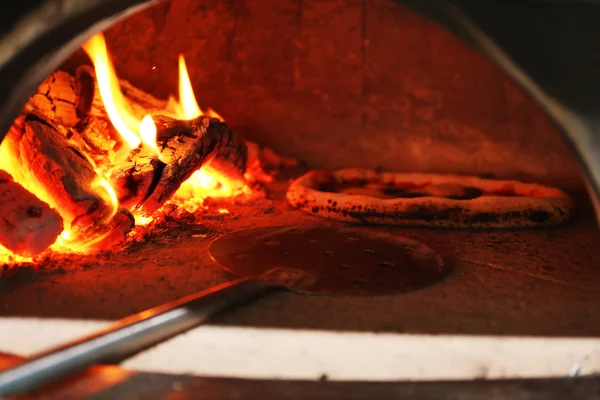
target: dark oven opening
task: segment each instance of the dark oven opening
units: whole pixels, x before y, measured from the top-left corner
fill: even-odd
[[[282,1],[169,0],[147,7],[92,35],[27,95],[27,100],[0,144],[0,192],[4,198],[0,221],[3,269],[0,284],[0,314],[5,317],[113,320],[271,266],[310,269],[312,278],[298,284],[296,293],[278,293],[216,319],[218,325],[421,334],[592,336],[600,334],[598,228],[579,162],[547,112],[529,94],[490,59],[429,18],[392,0]]]

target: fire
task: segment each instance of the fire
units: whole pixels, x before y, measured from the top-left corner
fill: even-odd
[[[181,107],[180,118],[185,120],[189,120],[203,115],[202,111],[199,106],[196,100],[191,83],[185,62],[183,55],[179,54],[179,99]]]
[[[178,59],[179,73],[179,102],[178,107],[175,107],[178,118],[185,120],[190,120],[203,115],[218,119],[224,121],[222,117],[212,109],[208,108],[206,112],[203,112],[199,106],[195,97],[193,89],[187,69],[184,57],[180,54]]]
[[[205,199],[209,197],[214,198],[223,198],[232,197],[244,191],[247,187],[224,176],[213,170],[207,166],[203,166],[200,170],[196,171],[188,180],[183,183],[173,197],[170,202],[183,207],[192,212],[201,207]],[[217,113],[213,110],[209,108],[205,112],[200,108],[196,99],[187,68],[184,57],[180,54],[178,59],[179,75],[179,97],[178,102],[174,107],[178,118],[185,120],[189,120],[203,115],[223,121],[225,120]]]
[[[140,145],[141,139],[136,131],[139,127],[141,122],[129,110],[128,104],[121,91],[117,76],[109,56],[103,34],[96,34],[83,45],[83,48],[91,59],[95,70],[98,87],[107,113],[111,122],[117,131],[123,138],[130,148],[135,148]]]
[[[160,150],[158,148],[156,138],[157,140],[157,129],[151,116],[147,114],[142,120],[139,125],[139,129],[141,140],[145,145],[152,149],[153,152],[158,155],[160,154]]]
[[[108,52],[103,34],[99,33],[84,43],[83,48],[91,59],[94,66],[99,91],[108,116],[115,129],[129,147],[120,156],[126,156],[129,151],[141,145],[148,146],[155,154],[160,155],[156,141],[156,127],[149,113],[141,120],[131,111],[131,107],[125,98],[121,90],[118,78]]]
[[[107,110],[108,115],[113,125],[131,149],[142,145],[148,148],[159,157],[161,153],[157,145],[157,130],[150,114],[146,115],[141,121],[136,118],[121,91],[115,71],[110,59],[102,34],[97,34],[84,45],[84,49],[89,55],[94,65],[101,96]],[[231,180],[206,166],[204,166],[183,183],[169,202],[184,208],[189,212],[193,212],[202,207],[204,200],[209,197],[216,198],[224,198],[231,197],[249,190],[245,185]],[[196,99],[184,56],[180,54],[178,58],[179,81],[178,86],[178,99],[169,98],[169,106],[174,112],[176,117],[182,120],[190,120],[204,115],[224,121],[223,117],[210,108],[202,111]],[[139,215],[134,212],[137,225],[147,225],[153,219]]]
[[[182,206],[188,211],[192,212],[202,207],[205,199],[209,197],[212,198],[229,198],[245,192],[247,188],[239,183],[234,182],[207,166],[206,166],[195,172],[188,180],[183,183],[170,201],[170,203]]]
[[[30,257],[21,256],[16,254],[2,246],[0,246],[0,264],[6,265],[10,264],[19,263],[26,263],[34,260]],[[1,267],[0,269],[0,278],[1,276]]]
[[[99,175],[98,175],[92,183],[91,186],[96,192],[99,196],[103,198],[111,207],[110,211],[99,223],[106,223],[110,221],[117,213],[119,208],[119,202],[115,191],[110,184],[106,179]]]
[[[97,176],[89,184],[89,188],[103,200],[108,210],[97,224],[105,224],[111,221],[123,206],[119,204],[119,196],[109,182],[107,171],[118,163],[123,161],[136,149],[150,151],[160,159],[161,153],[157,140],[157,127],[149,112],[142,119],[138,109],[136,114],[121,89],[119,80],[109,54],[103,34],[96,34],[81,47],[90,58],[94,67],[99,92],[109,120],[122,139],[119,144],[117,157],[98,163],[85,154],[94,167]],[[206,198],[227,198],[251,191],[243,182],[239,182],[221,174],[207,165],[192,174],[172,197],[169,202],[192,212],[205,208],[204,203]],[[182,120],[190,120],[202,116],[206,116],[224,121],[223,117],[210,108],[201,109],[196,99],[184,57],[179,55],[178,60],[179,78],[177,99],[170,98],[165,110],[165,115],[170,115]],[[27,171],[22,171],[19,166],[19,160],[11,158],[6,141],[0,146],[0,168],[10,173],[17,182],[61,213],[59,208],[47,194],[44,187],[37,187],[32,179],[28,179]],[[96,237],[86,238],[85,244],[81,242],[76,233],[65,223],[65,229],[50,248],[54,251],[87,251],[88,247],[102,240],[110,233],[99,230]],[[20,262],[31,261],[30,258],[18,256],[0,246],[0,262]],[[137,225],[144,225],[153,221],[152,217],[137,216],[134,210],[129,210],[134,216]],[[229,214],[229,209],[219,207],[218,212],[222,214]]]

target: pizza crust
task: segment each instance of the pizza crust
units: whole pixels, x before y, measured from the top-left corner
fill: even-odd
[[[547,186],[510,180],[494,180],[468,176],[444,174],[378,172],[370,169],[350,168],[333,171],[321,170],[310,171],[290,184],[286,197],[291,205],[305,211],[319,216],[343,221],[395,225],[430,227],[475,228],[512,228],[556,225],[570,219],[574,208],[574,203],[571,197],[562,190]]]

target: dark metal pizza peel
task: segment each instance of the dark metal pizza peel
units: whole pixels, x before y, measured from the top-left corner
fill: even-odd
[[[117,363],[137,353],[207,321],[211,317],[232,307],[249,302],[273,290],[284,289],[305,293],[334,296],[374,296],[404,293],[429,286],[441,280],[447,272],[439,255],[421,242],[398,236],[370,232],[363,229],[337,228],[317,226],[294,226],[258,228],[235,232],[215,240],[209,247],[210,256],[223,268],[240,278],[120,320],[102,331],[36,355],[9,369],[0,372],[0,398],[29,392],[41,386],[63,378],[96,364]]]

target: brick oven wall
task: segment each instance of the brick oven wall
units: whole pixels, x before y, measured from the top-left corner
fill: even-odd
[[[377,166],[397,171],[434,171],[483,174],[553,183],[568,188],[581,186],[579,168],[558,133],[538,107],[534,104],[492,64],[436,24],[388,0],[168,0],[113,27],[106,34],[120,76],[159,96],[165,97],[177,91],[177,54],[184,53],[200,105],[213,107],[240,133],[280,152],[300,158],[313,167]]]

